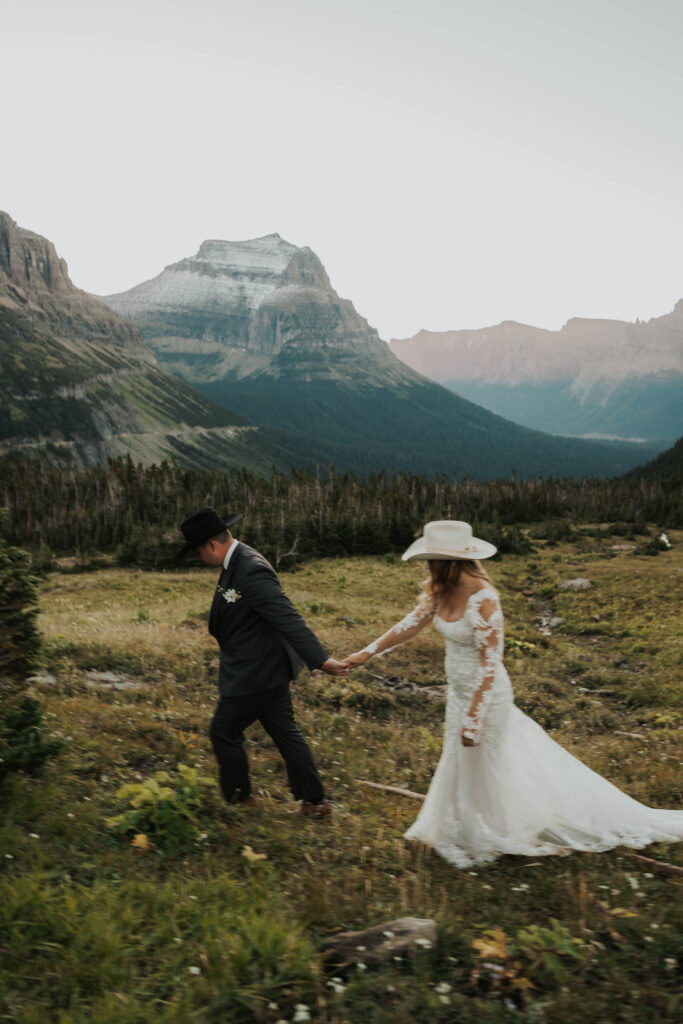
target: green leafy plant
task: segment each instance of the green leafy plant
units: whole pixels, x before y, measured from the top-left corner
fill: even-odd
[[[198,770],[179,763],[175,780],[167,771],[160,771],[142,782],[126,784],[117,790],[116,797],[129,805],[122,813],[106,819],[107,825],[119,836],[126,837],[133,833],[133,845],[142,852],[155,846],[166,852],[175,851],[180,852],[190,847],[196,839],[200,815],[206,804],[209,791],[216,785],[215,780],[199,774]]]
[[[472,942],[476,962],[469,981],[473,987],[488,988],[506,1001],[519,1005],[527,1000],[532,990],[554,990],[565,984],[571,971],[581,966],[586,960],[582,939],[574,938],[560,921],[551,918],[551,927],[532,925],[517,932],[513,939],[499,927],[486,930]]]
[[[570,972],[586,960],[582,940],[572,936],[566,928],[558,920],[553,918],[550,927],[532,925],[517,932],[515,944],[518,952],[526,962],[526,970],[536,984],[543,988],[565,983]]]

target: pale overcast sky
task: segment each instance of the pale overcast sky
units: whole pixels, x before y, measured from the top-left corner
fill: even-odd
[[[0,86],[3,98],[0,204],[19,224],[52,239],[78,287],[102,294],[125,290],[195,251],[205,238],[244,239],[274,232],[319,254],[335,288],[388,339],[428,330],[481,327],[509,318],[556,329],[571,316],[645,319],[668,312],[683,294],[683,2],[674,0],[260,0],[0,0]]]

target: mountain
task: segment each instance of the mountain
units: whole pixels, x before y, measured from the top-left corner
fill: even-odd
[[[509,321],[484,329],[437,332],[421,331],[412,338],[391,340],[391,351],[408,366],[465,397],[526,426],[555,433],[672,440],[683,432],[683,299],[669,314],[643,322],[573,318],[556,332]]]
[[[683,505],[683,437],[680,437],[672,447],[659,454],[656,458],[644,465],[631,470],[627,475],[628,479],[644,484],[656,481],[670,485],[672,489],[676,489]]]
[[[653,455],[653,449],[552,437],[520,427],[431,382],[402,363],[348,301],[337,296],[319,259],[309,248],[298,248],[275,234],[243,242],[204,241],[196,255],[169,266],[155,278],[122,293],[102,297],[102,302],[134,323],[161,363],[212,399],[244,413],[257,423],[269,424],[316,439],[319,445],[336,445],[335,464],[362,470],[469,473],[480,478],[509,475],[513,469],[522,476],[604,474],[624,471]]]
[[[293,462],[312,461],[311,447],[272,430],[266,431],[250,426],[247,417],[214,403],[160,366],[134,326],[71,283],[65,262],[58,257],[53,244],[41,236],[19,227],[7,213],[0,212],[0,368],[4,394],[0,410],[0,454],[42,451],[52,457],[94,463],[129,452],[136,460],[151,463],[172,456],[182,464],[221,468],[247,467],[267,474],[273,464],[286,470]]]

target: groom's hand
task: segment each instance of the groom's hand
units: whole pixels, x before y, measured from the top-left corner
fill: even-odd
[[[320,666],[321,670],[332,676],[338,676],[346,674],[349,670],[349,667],[343,662],[334,658],[329,658]]]

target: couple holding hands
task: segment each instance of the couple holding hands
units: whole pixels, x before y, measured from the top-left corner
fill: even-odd
[[[309,747],[294,720],[289,684],[304,666],[340,676],[405,642],[432,623],[446,641],[447,701],[442,755],[418,817],[405,836],[429,844],[449,862],[460,868],[485,863],[505,854],[529,855],[560,854],[573,850],[602,851],[622,844],[640,848],[652,842],[683,840],[683,811],[656,810],[636,802],[569,754],[514,705],[511,683],[503,663],[503,618],[497,592],[480,562],[496,553],[494,545],[472,536],[470,524],[454,521],[431,522],[402,556],[405,561],[420,559],[428,562],[429,575],[415,608],[379,638],[343,661],[330,657],[282,590],[274,569],[260,553],[235,539],[229,529],[242,515],[219,516],[214,509],[202,509],[180,525],[186,542],[178,557],[194,551],[204,563],[220,571],[207,626],[220,645],[219,701],[208,731],[219,766],[221,788],[226,801],[253,804],[243,731],[258,718],[285,760],[291,790],[304,815],[323,818],[331,812]]]

